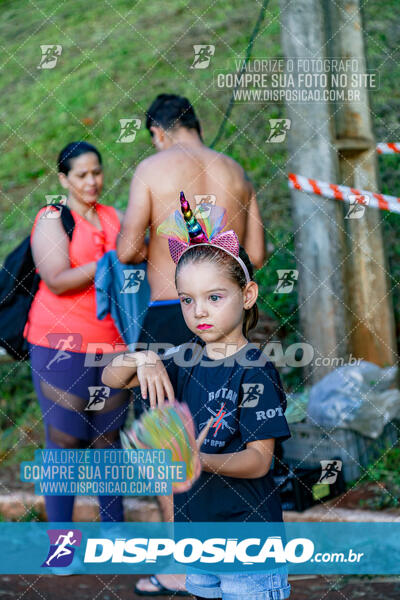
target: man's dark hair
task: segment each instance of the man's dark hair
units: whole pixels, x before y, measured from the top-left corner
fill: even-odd
[[[150,131],[150,126],[157,126],[161,127],[165,130],[170,130],[176,126],[180,126],[189,129],[195,129],[201,138],[201,128],[193,107],[187,98],[172,94],[159,94],[146,112],[146,128]]]

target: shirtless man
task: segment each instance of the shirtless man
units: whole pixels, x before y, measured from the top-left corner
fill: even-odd
[[[131,183],[129,202],[117,244],[118,257],[124,263],[140,263],[143,259],[143,246],[146,229],[150,228],[150,239],[148,249],[148,277],[151,289],[151,303],[145,319],[141,341],[170,343],[176,345],[186,342],[193,337],[184,323],[174,283],[175,266],[170,257],[167,240],[156,234],[157,226],[171,213],[179,209],[179,193],[182,189],[193,210],[196,208],[196,197],[209,195],[215,198],[217,205],[226,208],[228,220],[227,229],[234,230],[256,268],[261,268],[265,259],[264,231],[254,189],[241,166],[231,158],[208,148],[202,141],[200,124],[188,99],[174,95],[161,94],[154,101],[147,112],[146,126],[149,131],[157,153],[138,164]]]
[[[194,338],[184,321],[174,282],[175,266],[170,257],[167,240],[156,234],[157,226],[175,210],[180,210],[179,193],[182,189],[194,213],[197,198],[208,196],[218,205],[226,208],[228,220],[227,229],[234,229],[254,266],[261,269],[265,259],[264,230],[254,190],[242,167],[228,156],[210,149],[203,143],[200,124],[189,101],[185,98],[174,95],[161,94],[154,101],[147,112],[146,126],[149,131],[157,153],[138,164],[131,183],[129,202],[117,242],[117,253],[121,262],[131,264],[140,263],[144,259],[143,248],[146,229],[151,230],[147,256],[147,272],[151,290],[151,301],[145,317],[139,342],[180,345]],[[157,591],[166,593],[167,589],[183,595],[185,576],[165,574],[138,580],[136,593],[153,595]],[[173,520],[173,504],[165,495],[159,498],[164,521]],[[135,398],[135,412],[138,417],[139,398]]]

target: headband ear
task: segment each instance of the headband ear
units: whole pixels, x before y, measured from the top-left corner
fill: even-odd
[[[217,246],[224,250],[225,250],[232,254],[236,257],[239,257],[239,247],[240,247],[238,238],[236,234],[233,230],[226,231],[228,232],[223,232],[217,236],[213,241],[213,245]]]
[[[189,244],[169,237],[168,241],[169,249],[171,257],[175,264],[177,264],[184,251],[188,249],[190,247]]]

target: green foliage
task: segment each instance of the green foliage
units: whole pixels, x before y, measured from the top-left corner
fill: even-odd
[[[278,326],[271,341],[284,340],[283,348],[284,352],[289,345],[298,341],[301,337],[299,325],[297,292],[296,283],[291,293],[276,293],[278,278],[277,269],[296,269],[296,264],[293,243],[293,236],[282,230],[275,230],[274,235],[274,245],[266,267],[256,273],[256,279],[259,286],[259,296],[258,305],[264,312],[277,321]],[[286,388],[298,392],[302,387],[302,376],[301,369],[286,367],[282,373]]]
[[[364,507],[375,509],[381,509],[395,507],[400,507],[400,446],[396,446],[384,454],[380,459],[369,466],[364,479],[376,482],[380,484],[374,497],[361,502]]]
[[[0,398],[0,460],[3,467],[12,464],[17,464],[24,460],[33,460],[34,451],[41,445],[43,435],[41,414],[37,399],[32,386],[29,363],[14,363],[0,364],[1,393]]]
[[[293,239],[285,240],[279,231],[276,234],[277,245],[274,249],[268,261],[268,266],[257,273],[257,282],[260,287],[260,297],[259,304],[261,309],[279,322],[278,336],[285,339],[285,343],[289,344],[298,336],[297,329],[297,297],[296,288],[290,293],[276,293],[278,278],[277,269],[296,269],[296,263],[293,251]]]
[[[398,12],[398,2],[394,0],[387,0],[377,3],[364,3],[364,14],[365,40],[368,64],[368,69],[373,70],[377,73],[379,81],[379,89],[370,94],[371,114],[376,140],[380,142],[393,142],[398,141],[400,133],[399,115],[400,111],[400,97],[397,91],[400,66],[398,51],[398,22],[392,17]],[[400,253],[400,215],[380,211],[382,230],[388,262],[388,280],[392,295],[396,322],[398,348],[400,346],[400,266],[398,258]],[[379,188],[382,193],[400,197],[400,155],[382,155],[377,158],[380,184]]]
[[[26,511],[23,516],[16,520],[19,522],[33,522],[42,521],[44,520],[41,515],[39,511],[38,511],[33,507],[29,507]]]

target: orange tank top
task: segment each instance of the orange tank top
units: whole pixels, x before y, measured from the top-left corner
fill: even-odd
[[[127,350],[110,314],[100,321],[96,316],[95,285],[91,284],[85,289],[57,295],[51,292],[42,279],[30,309],[24,335],[30,343],[46,347],[92,354],[100,351],[106,353]],[[97,204],[96,209],[102,227],[101,231],[76,212],[71,210],[75,222],[75,226],[69,248],[70,267],[74,268],[100,259],[106,251],[116,249],[116,239],[120,229],[120,224],[117,213],[113,207]],[[31,239],[39,218],[46,206],[37,213],[31,234]]]

